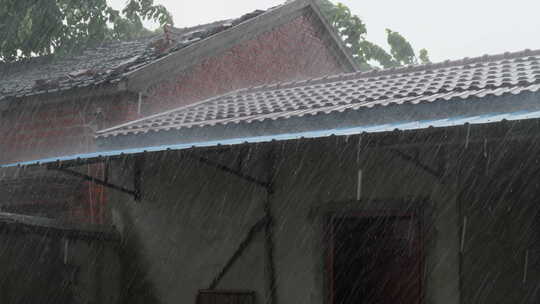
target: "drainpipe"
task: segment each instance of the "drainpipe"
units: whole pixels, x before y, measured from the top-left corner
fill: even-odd
[[[142,92],[139,92],[138,95],[138,99],[137,112],[139,118],[141,116],[142,100],[143,95]]]

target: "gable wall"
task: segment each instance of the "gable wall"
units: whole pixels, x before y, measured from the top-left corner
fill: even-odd
[[[325,41],[322,24],[310,12],[298,17],[250,40],[241,43],[216,56],[205,59],[188,69],[178,74],[167,76],[168,79],[149,88],[147,93],[150,97],[143,103],[143,114],[152,114],[196,102],[242,88],[285,81],[299,80],[313,78],[325,75],[341,73],[347,71],[335,57]]]

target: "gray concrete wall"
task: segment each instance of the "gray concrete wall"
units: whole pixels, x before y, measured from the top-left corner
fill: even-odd
[[[61,303],[94,303],[115,304],[120,302],[120,273],[118,255],[114,244],[109,242],[93,241],[69,240],[66,253],[65,239],[57,236],[26,233],[16,230],[8,230],[4,227],[0,234],[0,267],[2,271],[0,275],[0,303],[42,303],[46,304]]]
[[[278,145],[275,152],[282,156],[276,165],[275,192],[272,203],[275,215],[275,254],[278,303],[325,303],[325,277],[324,210],[393,210],[397,212],[417,208],[422,209],[426,232],[425,259],[425,295],[427,303],[459,303],[459,232],[455,189],[452,181],[442,185],[422,170],[381,149],[358,150],[355,143],[332,139],[325,143]],[[198,289],[206,289],[255,222],[262,217],[265,193],[261,188],[189,158],[181,159],[178,153],[171,152],[157,157],[148,155],[143,176],[143,200],[135,203],[129,196],[111,192],[111,212],[116,215],[116,223],[132,241],[134,247],[140,254],[141,276],[148,281],[159,303],[193,303]],[[255,290],[261,303],[266,296],[264,239],[259,236],[217,288]],[[243,164],[244,168],[252,168],[250,175],[266,177],[265,148],[254,148]],[[130,188],[132,179],[129,161],[113,165],[116,181]],[[210,157],[233,167],[237,165],[235,159],[239,151],[233,150],[227,153]],[[439,163],[438,152],[434,149],[422,151],[421,156],[427,164],[435,166]],[[361,202],[343,203],[356,199],[358,169],[364,170]]]
[[[359,156],[357,147],[344,142],[328,141],[325,145],[308,147],[301,153],[295,153],[285,162],[276,179],[278,192],[275,200],[278,223],[276,250],[277,271],[279,275],[278,292],[283,300],[279,303],[323,303],[324,280],[322,215],[309,218],[305,217],[317,205],[328,206],[334,210],[361,210],[375,212],[385,210],[400,212],[421,208],[424,212],[425,232],[430,234],[426,236],[425,254],[426,263],[425,294],[428,303],[459,303],[458,274],[457,229],[455,209],[455,198],[452,194],[451,185],[441,185],[431,176],[409,163],[404,162],[394,154],[381,149],[360,151]],[[423,151],[422,157],[426,164],[434,166],[438,163],[437,151],[435,149]],[[352,205],[342,203],[357,199],[357,178],[359,169],[363,170],[363,180],[361,201]],[[311,259],[301,258],[307,256]]]
[[[540,229],[538,196],[540,193],[538,156],[539,142],[493,143],[468,149],[469,157],[464,160],[460,174],[463,179],[463,189],[460,199],[462,216],[461,221],[463,231],[462,266],[462,283],[463,303],[537,303],[540,299],[538,292],[540,279],[539,249]]]
[[[136,303],[139,294],[153,293],[145,296],[159,303],[193,303],[198,290],[207,288],[245,237],[250,229],[263,215],[261,200],[263,192],[258,188],[239,179],[225,175],[220,171],[188,159],[181,160],[176,155],[160,160],[147,159],[143,183],[143,200],[135,203],[130,197],[110,191],[112,212],[117,225],[127,237],[128,248],[141,253],[129,262],[141,271],[136,273],[136,280],[144,280],[147,284],[136,288],[126,297]],[[256,290],[259,295],[263,295],[264,275],[263,240],[259,235],[248,248],[240,263],[234,266],[218,287],[223,288]],[[128,179],[127,187],[132,187],[130,168],[126,170],[117,169],[117,179]]]

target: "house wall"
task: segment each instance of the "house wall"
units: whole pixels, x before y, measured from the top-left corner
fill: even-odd
[[[45,167],[30,167],[26,168],[12,168],[0,170],[0,212],[23,214],[56,219],[99,224],[108,223],[105,211],[106,194],[103,186],[90,183],[80,178],[55,170],[49,170]],[[85,166],[79,170],[83,173],[100,178],[104,178],[104,166],[100,164]]]
[[[136,97],[127,94],[113,96],[78,97],[65,99],[61,97],[23,100],[9,107],[1,113],[0,126],[0,163],[6,163],[91,152],[97,149],[93,134],[98,130],[128,119],[136,119]],[[0,192],[0,209],[10,212],[66,219],[79,222],[103,223],[106,219],[102,216],[103,206],[106,200],[102,187],[83,182],[79,179],[60,173],[39,168],[24,170],[1,170],[0,175],[0,182],[3,186]],[[87,174],[103,178],[103,164],[87,166],[84,171]]]
[[[355,141],[348,143],[343,140],[330,140],[323,145],[310,145],[306,150],[291,154],[276,177],[277,192],[274,201],[277,221],[276,238],[276,262],[279,275],[278,292],[286,303],[329,303],[324,301],[327,297],[326,290],[325,257],[321,258],[325,247],[324,232],[324,215],[329,212],[358,212],[370,215],[384,213],[396,214],[420,212],[419,216],[423,224],[425,276],[423,290],[426,303],[459,303],[458,254],[457,250],[458,242],[456,202],[449,185],[442,185],[431,175],[383,148],[359,151]],[[433,148],[422,151],[421,156],[426,163],[434,167],[440,162],[437,149]],[[357,200],[359,168],[363,172],[360,202],[349,204],[343,202]],[[309,282],[306,286],[299,286],[297,282]],[[414,153],[414,149],[402,151],[409,154]],[[308,261],[304,256],[311,256]]]
[[[126,269],[127,273],[133,272],[133,282],[144,281],[143,285],[123,287],[132,290],[126,299],[126,303],[147,303],[152,300],[161,303],[195,302],[196,290],[207,288],[239,245],[249,229],[264,215],[259,200],[262,192],[254,186],[245,183],[237,179],[224,178],[220,172],[186,159],[180,160],[171,157],[162,162],[150,160],[144,174],[144,201],[136,203],[130,199],[113,192],[109,192],[113,222],[124,235],[131,252],[139,254],[129,258],[130,267],[134,270]],[[260,288],[264,284],[263,273],[263,240],[258,236],[242,258],[242,265],[236,265],[226,277],[220,287],[253,289],[263,292]],[[129,179],[130,171],[124,164],[118,164],[119,167],[110,169],[116,174],[115,178],[122,180]],[[132,187],[129,182],[124,186]]]
[[[76,94],[66,94],[69,98],[60,96],[46,95],[23,99],[13,103],[1,112],[0,133],[0,163],[5,163],[74,154],[95,151],[94,133],[98,130],[154,113],[196,102],[237,89],[283,81],[298,80],[347,71],[351,68],[344,67],[335,56],[329,45],[321,24],[312,13],[306,13],[250,39],[234,45],[224,51],[212,56],[201,56],[200,60],[185,70],[180,70],[160,76],[160,81],[145,92],[141,111],[139,111],[138,94],[98,95],[81,98]]]
[[[538,178],[539,167],[537,157],[539,150],[539,141],[485,143],[468,149],[469,157],[463,159],[460,174],[462,181],[462,193],[460,197],[462,218],[461,229],[463,237],[462,248],[462,303],[537,303],[540,299],[539,291],[540,273],[539,253],[540,245],[540,207],[537,202],[540,191],[540,184]]]
[[[395,156],[382,150],[368,150],[358,153],[356,143],[330,139],[327,143],[285,145],[277,149],[284,157],[278,161],[274,195],[272,201],[275,220],[275,266],[278,303],[325,303],[326,295],[324,216],[328,210],[377,212],[382,210],[402,212],[420,208],[425,226],[425,297],[427,303],[459,303],[459,232],[455,192],[437,184],[431,176]],[[267,194],[261,188],[189,158],[182,159],[177,153],[169,152],[148,158],[143,181],[143,200],[137,203],[122,194],[110,192],[112,213],[117,226],[122,227],[125,234],[136,239],[135,248],[140,254],[140,264],[145,265],[143,277],[149,281],[156,296],[162,303],[193,302],[198,289],[205,289],[232,255],[253,224],[264,215],[263,206]],[[266,258],[263,234],[259,234],[217,288],[256,290],[260,304],[268,297]],[[251,176],[264,176],[268,173],[265,166],[266,152],[260,146],[244,154],[249,158],[243,161],[244,168],[252,168]],[[233,150],[228,153],[213,155],[209,157],[236,168],[240,150]],[[128,162],[115,164],[112,169],[119,183],[130,179],[130,170],[125,168]],[[344,203],[356,199],[358,168],[362,168],[364,175],[361,202]],[[438,163],[438,158],[427,158],[427,163]],[[431,150],[421,155],[438,155]]]
[[[90,152],[97,150],[94,138],[95,131],[147,115],[199,101],[237,89],[282,81],[296,80],[348,71],[335,56],[324,37],[322,25],[311,13],[305,12],[296,18],[240,43],[233,45],[228,49],[210,57],[203,57],[187,69],[159,76],[161,80],[141,96],[146,96],[139,106],[139,94],[99,95],[81,98],[76,93],[55,97],[47,95],[20,100],[1,112],[0,129],[0,163],[6,163]],[[65,218],[75,221],[100,223],[109,220],[101,216],[101,209],[106,203],[102,187],[84,183],[74,190],[79,193],[76,204],[51,216]],[[103,175],[103,166],[95,165],[85,169],[87,174],[99,177]],[[23,185],[28,188],[39,188],[28,179]],[[10,211],[31,214],[36,212],[20,209],[10,209]],[[13,205],[12,201],[0,198],[0,205]],[[48,188],[40,196],[47,197],[52,188]],[[18,204],[25,198],[12,196]],[[45,178],[51,174],[44,172],[37,180]],[[53,205],[59,202],[51,201],[42,204]]]
[[[111,126],[123,121],[137,118],[136,107],[138,98],[134,95],[124,94],[116,96],[74,97],[67,99],[59,97],[43,96],[39,98],[30,98],[14,103],[9,107],[1,112],[0,131],[0,163],[7,163],[88,152],[97,150],[93,136],[97,130]]]

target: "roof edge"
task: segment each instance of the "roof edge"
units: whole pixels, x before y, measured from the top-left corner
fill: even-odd
[[[144,77],[146,72],[164,74],[163,68],[170,70],[176,69],[180,70],[184,70],[192,66],[198,62],[200,58],[206,58],[225,50],[244,41],[249,37],[257,36],[273,26],[277,23],[281,24],[285,20],[298,16],[304,13],[302,10],[309,9],[316,14],[339,51],[347,59],[345,60],[350,67],[351,71],[358,71],[351,56],[345,51],[344,46],[336,35],[329,27],[321,13],[314,5],[312,0],[296,0],[269,10],[257,16],[216,34],[201,40],[180,50],[165,56],[145,66],[127,73],[124,79],[127,79],[129,90],[144,90],[154,83],[159,82],[159,80],[153,80],[149,81],[149,77]],[[268,22],[260,22],[265,18],[269,18]],[[245,31],[241,35],[232,33]],[[204,46],[205,52],[200,52]],[[214,43],[213,47],[208,45]]]
[[[206,103],[215,99],[218,99],[226,97],[230,95],[234,95],[243,90],[244,89],[238,89],[240,90],[235,90],[225,94],[212,97],[190,104],[162,112],[157,113],[152,115],[143,117],[138,119],[126,122],[122,124],[113,126],[109,128],[96,131],[94,136],[97,138],[101,137],[101,134],[109,132],[118,129],[143,121],[157,117],[163,116],[174,112],[189,108],[198,106],[198,105]]]
[[[47,234],[48,233],[54,232],[66,235],[75,238],[87,238],[103,240],[120,240],[120,234],[112,226],[108,226],[93,224],[83,224],[71,223],[43,217],[38,217],[34,216],[10,213],[0,212],[0,225],[11,225],[23,227]]]
[[[324,16],[318,4],[313,0],[304,0],[308,2],[308,6],[310,7],[321,22],[326,31],[337,48],[338,48],[339,52],[348,64],[351,70],[351,72],[355,72],[360,71],[360,67],[356,61],[353,57],[350,51],[348,50],[343,41],[339,36],[335,29],[330,25],[328,21]]]
[[[141,148],[143,151],[152,146],[183,145],[189,148],[198,146],[206,142],[219,146],[230,140],[244,141],[246,138],[270,136],[274,139],[293,134],[296,139],[304,136],[300,134],[333,130],[327,134],[335,134],[343,131],[347,133],[352,129],[361,128],[362,132],[354,134],[377,132],[389,132],[399,129],[397,125],[407,125],[407,128],[416,129],[418,121],[427,124],[426,128],[434,125],[442,126],[454,120],[462,121],[464,118],[471,117],[484,122],[526,120],[531,119],[532,115],[536,119],[540,118],[540,106],[534,103],[540,95],[536,92],[524,92],[518,95],[507,94],[500,96],[491,96],[484,100],[478,96],[476,102],[467,103],[463,100],[455,100],[455,102],[446,102],[442,101],[430,103],[397,105],[385,108],[369,108],[364,111],[353,110],[277,119],[256,120],[249,123],[214,124],[210,125],[181,128],[166,128],[127,134],[112,134],[108,136],[101,136],[98,140],[98,145],[102,151],[106,151]],[[475,124],[472,120],[466,119],[460,126],[468,123]]]
[[[0,111],[9,109],[11,105],[16,105],[22,102],[45,104],[50,104],[62,102],[67,100],[80,99],[97,96],[104,97],[109,97],[127,93],[137,93],[128,90],[126,83],[123,81],[112,83],[105,83],[95,86],[88,86],[72,87],[62,90],[51,90],[20,96],[14,95],[4,96],[0,96]]]

